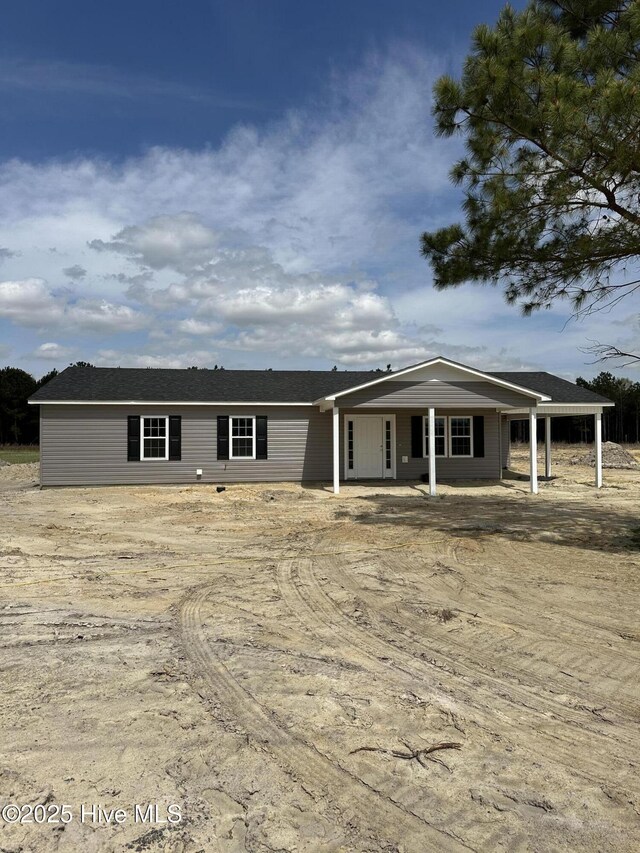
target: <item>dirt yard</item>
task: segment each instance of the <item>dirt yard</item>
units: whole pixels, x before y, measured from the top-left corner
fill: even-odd
[[[500,484],[443,486],[437,499],[426,498],[424,486],[348,486],[337,498],[324,488],[232,486],[219,495],[212,486],[38,490],[35,464],[0,468],[0,804],[69,804],[72,821],[58,824],[0,824],[0,850],[25,853],[116,851],[255,853],[295,851],[635,851],[640,849],[640,471],[605,471],[605,489],[594,491],[592,469],[566,464],[577,448],[556,451],[555,479],[542,485],[536,498],[515,474]],[[180,823],[135,823],[134,804],[180,805]],[[123,824],[80,818],[82,804],[126,811]],[[515,452],[514,469],[526,472],[526,451]]]

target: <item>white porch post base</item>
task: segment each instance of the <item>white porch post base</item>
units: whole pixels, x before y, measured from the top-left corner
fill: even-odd
[[[535,408],[530,408],[529,413],[530,437],[530,491],[533,495],[538,493],[537,455],[537,414]]]
[[[603,483],[602,470],[602,414],[598,412],[595,416],[595,482],[596,488],[601,488]]]
[[[429,465],[429,490],[430,496],[436,496],[436,464],[435,441],[435,408],[431,407],[428,410],[428,443]]]
[[[546,478],[551,478],[551,457],[552,453],[551,448],[551,417],[547,416],[545,419],[545,474]]]
[[[339,494],[340,489],[339,480],[339,459],[340,455],[339,450],[339,408],[334,405],[333,412],[333,484],[333,490],[334,494]]]

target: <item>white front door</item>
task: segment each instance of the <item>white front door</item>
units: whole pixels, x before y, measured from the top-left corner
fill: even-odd
[[[357,478],[383,478],[383,453],[382,418],[374,416],[355,417],[354,432],[354,459]]]
[[[395,476],[395,417],[388,415],[345,415],[345,478],[376,479]]]

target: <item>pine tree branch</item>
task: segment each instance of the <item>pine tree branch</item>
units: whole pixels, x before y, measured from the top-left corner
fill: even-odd
[[[601,363],[613,360],[618,361],[622,359],[628,360],[619,366],[623,367],[635,365],[640,361],[640,353],[632,353],[624,351],[613,345],[603,344],[597,341],[592,341],[592,345],[580,349],[582,353],[598,356],[589,364]]]

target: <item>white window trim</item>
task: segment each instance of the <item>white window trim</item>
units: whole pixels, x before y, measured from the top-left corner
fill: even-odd
[[[445,450],[444,454],[436,454],[436,458],[446,458],[448,455],[448,416],[436,416],[435,420],[444,420],[444,438]],[[423,442],[423,458],[428,458],[429,455],[428,450],[428,442],[426,432],[427,432],[428,416],[423,416],[422,438]]]
[[[473,416],[465,415],[451,415],[448,419],[448,440],[449,444],[448,449],[450,458],[472,458],[474,454],[473,433]],[[453,454],[451,449],[452,445],[451,422],[454,418],[467,420],[469,424],[470,453],[466,454]]]
[[[436,454],[436,458],[450,458],[454,459],[461,458],[473,458],[474,454],[473,433],[473,416],[467,415],[454,415],[444,416],[438,415],[435,420],[441,419],[445,422],[445,454]],[[455,418],[467,419],[470,423],[470,454],[453,454],[451,449],[452,447],[451,420]],[[426,433],[426,429],[428,421],[428,416],[423,416],[422,438],[423,440],[423,458],[428,458],[428,443]]]
[[[144,415],[140,417],[140,461],[147,461],[156,462],[163,461],[168,461],[169,457],[169,420],[168,416],[156,415]],[[165,455],[162,457],[148,457],[144,455],[144,442],[145,438],[144,433],[144,423],[146,419],[150,419],[153,418],[165,421]]]
[[[246,415],[231,415],[229,418],[229,460],[247,461],[256,460],[256,416]],[[240,456],[235,456],[233,453],[233,421],[240,418],[245,419],[250,419],[252,422],[252,455],[248,456],[244,455]]]

